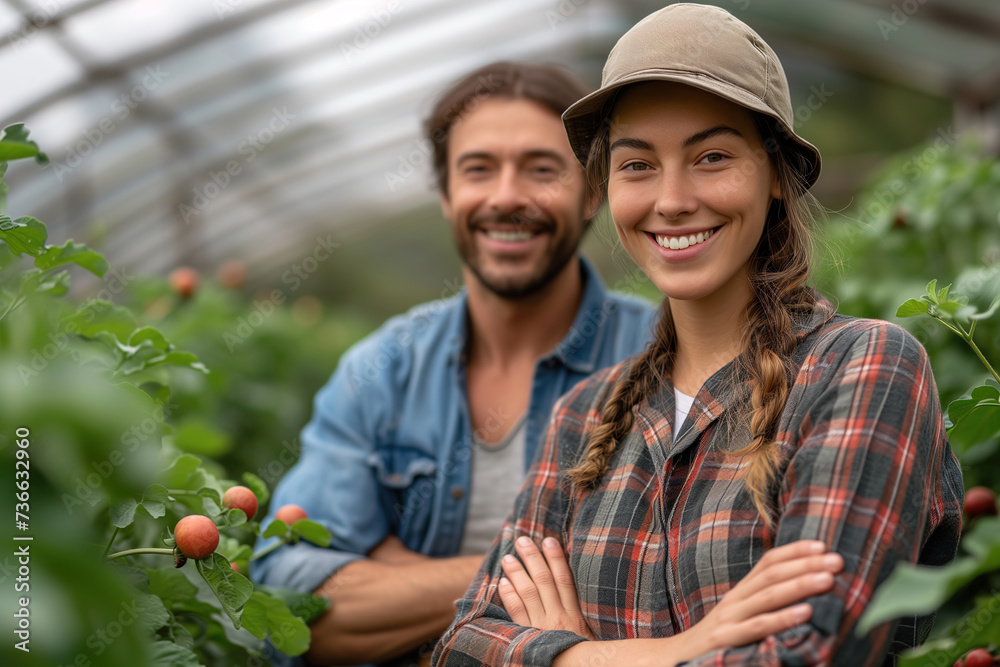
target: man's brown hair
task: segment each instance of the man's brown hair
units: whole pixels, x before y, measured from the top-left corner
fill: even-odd
[[[588,94],[588,89],[566,70],[553,65],[520,63],[502,61],[486,65],[468,74],[443,93],[425,123],[425,135],[433,145],[433,162],[437,185],[441,193],[447,196],[448,174],[447,156],[451,125],[477,108],[482,101],[489,98],[524,99],[540,104],[559,116],[573,103]]]

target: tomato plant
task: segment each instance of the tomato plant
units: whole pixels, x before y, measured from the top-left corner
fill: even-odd
[[[262,527],[252,517],[269,498],[268,485],[257,475],[244,471],[237,485],[214,460],[178,448],[178,406],[172,402],[173,388],[212,375],[196,354],[174,343],[170,333],[148,323],[156,319],[105,299],[70,300],[71,270],[83,270],[101,279],[110,269],[103,255],[73,240],[50,245],[46,225],[34,218],[4,216],[7,187],[3,179],[9,159],[47,160],[20,124],[0,131],[0,424],[0,450],[7,465],[0,484],[5,496],[19,494],[19,522],[5,521],[0,533],[19,548],[20,559],[0,559],[0,579],[22,597],[0,596],[6,618],[14,618],[15,641],[4,642],[2,663],[24,665],[228,665],[266,662],[265,638],[285,653],[298,656],[309,646],[308,622],[326,609],[327,600],[298,592],[254,585],[246,576],[257,557],[250,549]],[[331,538],[324,527],[305,518],[290,526],[274,520],[262,534],[281,537],[277,545],[305,539],[324,546]],[[190,301],[198,287],[188,280],[179,298]],[[15,459],[23,465],[22,475],[13,475]]]

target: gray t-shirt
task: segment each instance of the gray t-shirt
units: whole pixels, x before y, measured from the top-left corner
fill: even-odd
[[[486,553],[513,507],[524,478],[525,434],[525,416],[523,415],[501,442],[486,444],[473,436],[474,449],[471,474],[471,490],[464,532],[458,555],[470,555]]]

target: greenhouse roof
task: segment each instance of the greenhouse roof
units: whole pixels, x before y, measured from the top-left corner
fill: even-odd
[[[180,263],[208,266],[235,255],[260,272],[276,272],[296,256],[307,239],[369,227],[425,208],[436,200],[427,168],[429,147],[420,138],[420,121],[443,86],[474,67],[496,59],[543,60],[567,63],[595,84],[607,49],[635,20],[663,3],[634,0],[390,0],[386,2],[277,0],[0,0],[0,117],[3,125],[24,121],[52,162],[47,168],[15,163],[9,171],[11,214],[31,213],[47,222],[54,237],[72,236],[94,242],[116,263],[158,273]],[[957,121],[994,127],[1000,90],[1000,4],[995,0],[731,0],[716,2],[753,26],[782,54],[795,88],[795,71],[786,54],[875,77],[955,101]]]

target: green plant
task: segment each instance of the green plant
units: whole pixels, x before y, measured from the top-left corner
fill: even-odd
[[[24,465],[24,475],[0,481],[23,504],[18,536],[33,538],[22,546],[31,570],[13,610],[8,595],[0,603],[19,623],[18,643],[5,642],[0,663],[23,665],[232,665],[265,655],[264,637],[291,656],[303,653],[310,643],[307,623],[325,610],[327,601],[307,594],[254,585],[244,576],[258,557],[249,546],[261,531],[250,511],[269,498],[268,487],[258,476],[244,472],[241,480],[254,499],[252,509],[245,493],[228,509],[223,490],[234,486],[214,460],[179,450],[178,408],[173,402],[174,388],[211,374],[195,354],[172,343],[170,335],[130,308],[102,299],[76,300],[70,297],[70,269],[83,270],[100,279],[110,270],[104,256],[73,240],[50,246],[45,224],[31,217],[4,216],[7,187],[3,179],[9,159],[44,158],[21,125],[0,131],[0,424],[0,454]],[[280,537],[276,545],[304,539],[328,545],[330,534],[316,522],[302,521],[291,527],[275,520],[263,533]],[[211,533],[209,543],[187,548],[184,528],[172,535],[170,527],[192,520],[201,522],[200,531]],[[187,431],[188,444],[212,435]],[[188,567],[182,550],[198,560]],[[0,529],[11,544],[11,526]]]
[[[938,623],[929,642],[902,655],[900,667],[951,664],[973,649],[988,647],[995,650],[1000,633],[1000,518],[991,515],[982,498],[972,507],[966,505],[971,527],[961,537],[959,557],[941,568],[900,564],[877,591],[859,624],[858,633],[863,634],[878,624],[904,615],[938,613]],[[933,279],[919,298],[906,300],[897,310],[898,317],[929,316],[962,339],[979,359],[990,378],[947,406],[948,438],[966,471],[973,465],[997,470],[997,438],[1000,433],[1000,376],[973,340],[977,324],[994,315],[1000,303],[1000,294],[983,310],[977,309],[966,296],[954,294],[949,286],[939,289]],[[977,495],[987,495],[995,515],[995,492],[981,487]],[[974,510],[986,510],[972,517]]]

